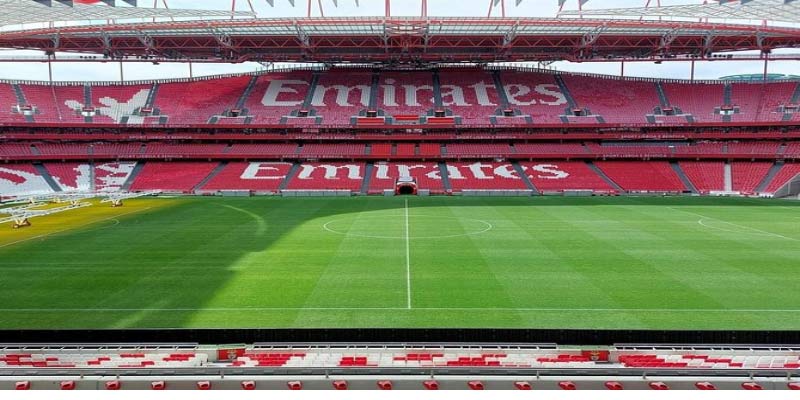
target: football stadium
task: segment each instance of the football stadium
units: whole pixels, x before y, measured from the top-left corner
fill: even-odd
[[[529,0],[474,0],[458,11],[436,1],[210,1],[199,8],[181,0],[0,0],[0,257],[0,390],[299,390],[303,389],[500,390],[800,390],[800,79],[795,73],[800,54],[800,3],[790,0],[644,1],[551,0],[543,12]]]

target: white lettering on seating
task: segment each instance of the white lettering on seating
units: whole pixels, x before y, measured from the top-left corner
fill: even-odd
[[[540,164],[530,167],[535,171],[552,175],[537,175],[538,178],[543,179],[564,179],[569,177],[569,173],[559,170],[557,165],[549,164]]]
[[[405,104],[408,106],[423,106],[419,103],[417,93],[422,90],[433,92],[433,87],[430,85],[422,85],[418,86],[412,85],[401,85],[404,89],[405,95]],[[430,103],[425,106],[431,105]]]
[[[520,179],[516,171],[511,164],[502,164],[494,169],[494,174],[503,178],[512,179]],[[524,166],[523,169],[524,171]]]
[[[468,167],[473,175],[476,179],[490,179],[488,180],[494,179],[494,176],[489,176],[484,173],[483,169],[493,167],[489,164],[485,164],[478,162],[475,163],[468,166]]]
[[[504,87],[510,104],[525,106],[537,104],[537,100],[534,96],[529,100],[524,100],[523,97],[531,93],[531,88],[528,86],[520,84],[506,84]],[[566,98],[557,85],[551,84],[541,84],[534,87],[533,91],[539,94],[551,97],[553,98],[551,100],[539,99],[538,102],[540,104],[553,106],[567,104]]]
[[[354,180],[362,179],[360,166],[351,164],[338,166],[325,164],[316,165],[304,164],[301,166],[302,170],[298,175],[298,179],[313,179],[311,176],[316,169],[324,169],[325,172],[324,179],[331,180],[339,179],[337,175],[340,169],[348,169],[348,174],[347,179]]]
[[[481,82],[474,84],[468,87],[474,90],[479,104],[483,106],[494,106],[498,105],[489,100],[488,89],[497,90],[493,84],[488,84],[482,80]]]
[[[370,87],[366,85],[358,85],[354,87],[350,87],[342,85],[334,85],[326,87],[327,86],[318,85],[315,90],[312,100],[311,106],[321,107],[325,107],[325,96],[329,90],[336,90],[336,104],[343,107],[353,106],[349,101],[350,93],[356,90],[360,90],[360,101],[359,105],[364,107],[369,106],[370,94]]]
[[[262,104],[266,106],[273,106],[280,107],[278,106],[288,107],[301,105],[304,100],[284,101],[278,101],[278,96],[283,93],[296,94],[300,92],[296,89],[286,85],[303,85],[308,86],[308,82],[300,80],[274,80],[269,82],[268,87],[262,100]]]
[[[454,85],[441,85],[441,89],[442,105],[445,106],[468,106],[469,104],[465,101],[463,89],[461,87]]]
[[[381,85],[384,91],[383,96],[383,102],[384,106],[391,107],[397,107],[395,85],[396,81],[392,79],[385,80],[385,85]]]
[[[240,176],[240,179],[245,180],[277,180],[285,178],[285,174],[279,173],[280,169],[275,166],[283,164],[279,163],[270,163],[266,162],[264,163],[250,163]],[[270,174],[277,171],[277,175]]]
[[[462,174],[458,167],[454,167],[456,166],[447,165],[447,172],[450,180],[454,180],[466,179]]]

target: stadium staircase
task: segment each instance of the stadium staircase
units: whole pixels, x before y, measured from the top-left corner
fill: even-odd
[[[680,166],[677,161],[670,161],[670,165],[680,179],[683,183],[687,190],[694,194],[698,194],[698,190],[692,182],[686,175]]]
[[[770,168],[767,174],[764,178],[758,185],[756,188],[756,192],[761,193],[767,190],[767,189],[771,184],[775,177],[777,175],[784,165],[784,162],[778,161],[773,164]]]
[[[569,123],[569,119],[567,115],[570,115],[572,110],[578,109],[578,106],[562,77],[559,73],[553,77],[561,92],[565,97],[567,101],[569,106],[569,110],[565,110],[565,115],[560,116],[562,123]]]
[[[25,105],[30,105],[27,101],[23,91],[20,85],[16,83],[12,85],[18,105],[24,106]],[[25,121],[30,123],[35,122],[33,115],[24,115]]]
[[[435,109],[443,109],[443,103],[441,91],[441,82],[439,72],[438,70],[432,72],[432,77],[433,86]]]
[[[279,186],[278,190],[281,191],[286,190],[291,182],[292,176],[296,176],[301,166],[301,163],[295,161]]]
[[[241,111],[241,115],[246,116],[245,120],[245,124],[249,124],[253,118],[248,116],[248,110],[245,109],[245,105],[255,87],[258,80],[258,75],[251,77],[251,78],[245,90],[239,98],[235,104],[235,108]]]
[[[729,162],[725,162],[724,167],[724,191],[727,192],[732,192],[733,190],[732,167],[730,163]]]
[[[369,109],[378,111],[378,103],[379,95],[380,87],[379,89],[380,81],[380,74],[378,70],[373,72],[371,79],[370,92]]]
[[[500,72],[495,70],[491,72],[492,77],[495,88],[501,101],[501,105],[503,109],[509,109],[511,108],[507,93],[504,86]]]
[[[192,190],[193,193],[199,192],[203,187],[224,169],[228,165],[228,161],[223,161],[218,163],[218,164],[208,175],[195,185],[195,186]]]
[[[608,184],[613,188],[619,192],[625,192],[625,190],[615,182],[611,179],[597,166],[591,161],[586,161],[586,165],[599,176]]]
[[[62,189],[42,163],[33,163],[34,167],[38,174],[41,176],[54,192],[62,192]]]
[[[449,175],[446,164],[447,163],[441,162],[437,164],[439,169],[442,182],[442,184],[446,193],[452,192],[452,187],[451,183],[449,179]]]
[[[359,192],[362,195],[368,195],[372,177],[373,176],[374,164],[373,162],[369,162],[365,164],[364,176]]]
[[[516,162],[512,162],[512,165],[517,174],[524,183],[527,188],[537,195],[540,194],[539,190],[535,186],[528,176],[528,175],[519,163],[515,161]]]
[[[732,86],[729,82],[723,85],[723,105],[728,106],[732,106]],[[732,116],[730,115],[722,115],[722,122],[732,122]]]
[[[139,175],[144,167],[145,163],[144,161],[140,161],[142,162],[137,162],[132,171],[130,175],[121,188],[122,191],[129,191],[133,183]]]

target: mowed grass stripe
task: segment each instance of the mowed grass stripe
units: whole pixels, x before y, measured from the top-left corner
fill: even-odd
[[[456,327],[733,329],[799,329],[800,275],[795,273],[800,244],[745,228],[728,232],[696,223],[701,218],[685,211],[787,237],[797,236],[798,204],[775,200],[708,198],[410,198],[409,233],[413,309],[407,310],[407,275],[404,238],[404,198],[371,197],[338,199],[214,198],[146,199],[128,201],[123,209],[88,208],[51,220],[43,218],[28,231],[0,227],[0,244],[65,228],[67,219],[75,229],[0,249],[0,298],[6,311],[0,313],[0,327],[9,328],[202,327]],[[101,213],[121,213],[148,206],[154,209],[120,218],[119,226],[108,222],[81,227]],[[322,224],[339,219],[342,235],[323,230]],[[475,234],[486,226],[476,220],[491,223],[491,230]],[[371,235],[397,237],[393,239],[362,237]]]

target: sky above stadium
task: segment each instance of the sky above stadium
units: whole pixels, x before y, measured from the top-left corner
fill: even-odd
[[[89,63],[54,63],[53,68],[54,79],[62,81],[98,80],[111,81],[120,80],[119,66],[112,64]],[[140,63],[131,63],[124,66],[124,80],[158,79],[188,77],[190,68],[185,64],[167,64],[155,65]],[[486,16],[489,0],[428,0],[428,14],[432,16]],[[763,62],[716,62],[710,63],[697,63],[695,71],[695,79],[715,79],[722,76],[740,74],[760,74],[763,70]],[[630,76],[673,78],[689,78],[690,66],[688,62],[666,62],[661,64],[647,63],[625,63],[625,75]],[[355,7],[355,0],[338,0],[339,6],[334,8],[333,0],[322,0],[325,16],[367,16],[384,15],[384,0],[359,0],[360,7]],[[506,15],[510,17],[554,17],[558,10],[557,0],[525,0],[518,6],[514,6],[515,0],[507,0]],[[297,7],[291,7],[288,0],[274,0],[276,7],[270,7],[265,0],[252,0],[256,12],[262,18],[304,17],[307,11],[305,0],[296,0]],[[0,79],[48,80],[47,64],[21,64],[5,64],[0,74]],[[193,64],[193,76],[256,71],[265,67],[255,62],[235,65],[221,64]],[[559,70],[620,75],[620,63],[577,63],[559,62],[549,66]],[[168,0],[169,8],[202,9],[230,9],[231,0]],[[421,0],[393,0],[392,15],[407,16],[420,15]],[[590,0],[583,8],[642,7],[647,0]],[[769,73],[795,74],[796,62],[775,62],[770,64]],[[702,0],[662,0],[662,5],[693,4],[702,3]],[[237,10],[250,11],[246,0],[238,0]],[[576,9],[578,0],[568,0],[565,9]],[[4,51],[6,55],[11,54],[28,55],[37,53],[12,51]],[[314,0],[313,16],[320,16]],[[140,0],[140,5],[151,4],[149,0]],[[495,8],[493,15],[499,16],[500,8]]]

